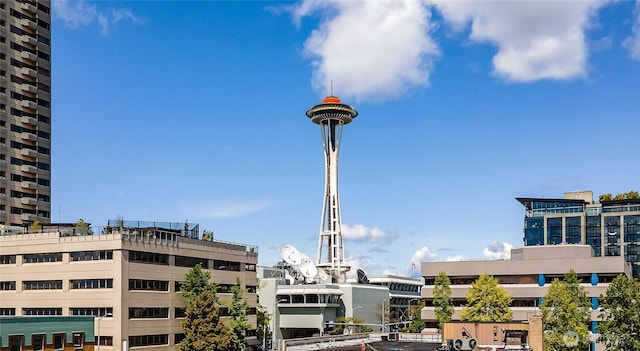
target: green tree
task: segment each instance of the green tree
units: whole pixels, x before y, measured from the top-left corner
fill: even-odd
[[[245,338],[247,331],[251,329],[251,326],[248,321],[247,314],[249,307],[249,305],[245,297],[245,289],[242,288],[240,278],[236,276],[236,283],[232,288],[232,295],[233,293],[231,304],[229,308],[229,312],[231,317],[229,324],[236,337],[236,349],[244,349],[245,343]]]
[[[437,319],[439,329],[442,329],[444,323],[451,321],[454,310],[452,294],[452,291],[450,287],[450,280],[445,272],[440,272],[436,278],[434,283],[433,298],[434,312]]]
[[[612,351],[640,351],[640,283],[632,278],[628,278],[624,275],[620,275],[613,280],[607,289],[605,296],[600,296],[602,312],[599,316],[601,320],[598,326],[598,341],[604,343],[607,350]]]
[[[35,221],[30,224],[29,228],[29,232],[38,232],[41,230],[42,226],[38,220]]]
[[[421,319],[414,319],[409,326],[407,330],[411,333],[420,333],[426,326],[425,322]]]
[[[543,323],[545,347],[546,351],[570,351],[587,350],[589,346],[589,334],[588,325],[590,321],[590,312],[591,302],[575,271],[571,270],[565,275],[563,280],[555,279],[549,288],[540,307],[543,317]]]
[[[219,300],[216,294],[217,292],[217,285],[211,281],[211,273],[207,270],[203,270],[200,264],[198,264],[187,272],[185,276],[185,281],[181,285],[180,290],[187,306],[191,304],[198,296],[201,292],[206,290],[211,291],[216,303],[219,304]]]
[[[607,194],[603,194],[599,195],[599,202],[608,201],[612,201],[613,199],[613,197],[611,193],[605,193]]]
[[[269,325],[271,317],[267,312],[265,306],[258,305],[256,310],[257,330],[257,338],[261,341],[263,345],[266,345],[266,339],[270,338],[271,334],[269,330]]]
[[[180,343],[178,348],[182,351],[232,351],[236,350],[237,340],[236,336],[231,328],[224,323],[220,318],[219,311],[219,304],[215,295],[210,289],[203,289],[187,306],[185,319],[182,324],[185,335],[184,339]]]
[[[499,286],[497,279],[488,275],[487,273],[483,273],[471,286],[466,295],[468,305],[464,307],[461,313],[461,320],[473,322],[510,322],[513,318],[513,314],[510,308],[512,298],[503,288]]]

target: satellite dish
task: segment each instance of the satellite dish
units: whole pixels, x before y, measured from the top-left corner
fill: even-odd
[[[308,280],[315,278],[318,273],[318,270],[314,263],[310,261],[306,261],[297,266],[298,269],[304,277]]]
[[[321,282],[326,282],[328,280],[328,276],[324,269],[318,269],[318,273],[317,276]]]
[[[357,282],[360,284],[369,284],[369,281],[367,276],[363,270],[362,269],[358,269],[357,272]]]
[[[293,245],[287,244],[281,245],[280,252],[281,256],[284,260],[286,262],[293,266],[296,266],[302,263],[302,255]]]

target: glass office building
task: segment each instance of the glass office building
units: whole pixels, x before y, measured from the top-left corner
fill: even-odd
[[[524,228],[524,246],[568,244],[588,244],[594,249],[594,256],[624,256],[626,261],[630,263],[632,267],[633,276],[640,277],[640,199],[631,199],[594,202],[592,191],[566,192],[563,198],[515,198],[525,207]]]

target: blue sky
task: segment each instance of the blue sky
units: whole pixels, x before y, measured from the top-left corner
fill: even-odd
[[[190,221],[214,232],[216,239],[259,245],[261,266],[279,261],[278,247],[288,242],[315,259],[322,204],[324,169],[320,131],[305,115],[305,111],[329,95],[332,80],[335,94],[359,111],[359,116],[344,129],[339,170],[342,213],[347,261],[370,274],[388,273],[419,276],[420,261],[501,258],[511,246],[521,246],[524,210],[514,197],[561,197],[565,191],[589,189],[596,195],[638,190],[640,105],[640,2],[624,1],[451,2],[410,0],[269,2],[80,1],[53,0],[52,222],[72,222],[81,217],[98,227],[119,216],[132,220]]]

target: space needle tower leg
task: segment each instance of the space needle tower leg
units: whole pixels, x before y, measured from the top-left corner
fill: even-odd
[[[316,264],[318,268],[323,269],[336,280],[341,281],[345,279],[345,274],[350,268],[345,264],[343,242],[341,227],[341,217],[338,187],[338,159],[343,126],[351,122],[358,115],[357,111],[347,105],[341,103],[340,99],[334,96],[329,96],[320,104],[308,110],[305,114],[315,123],[321,126],[325,163],[325,186],[320,230],[318,242],[317,260]]]

